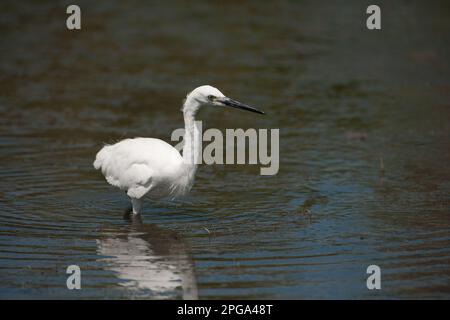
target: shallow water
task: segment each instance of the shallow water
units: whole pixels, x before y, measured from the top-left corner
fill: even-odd
[[[82,12],[82,31],[70,32],[65,29],[65,3],[8,2],[0,3],[0,244],[0,298],[205,298],[450,298],[449,125],[449,47],[450,7],[443,0],[430,4],[411,1],[382,2],[382,30],[376,32],[365,29],[366,3],[353,1],[341,2],[287,1],[276,4],[257,2],[191,6],[177,1],[171,6],[156,6],[137,1],[123,3],[79,1]],[[259,176],[259,166],[200,166],[192,194],[175,202],[147,203],[141,222],[122,219],[129,202],[123,193],[107,185],[100,173],[94,170],[91,163],[101,145],[127,137],[150,136],[168,140],[173,129],[182,127],[181,100],[189,90],[205,82],[217,86],[227,95],[265,110],[267,117],[221,109],[201,112],[204,127],[227,128],[280,128],[280,172],[275,176]],[[382,291],[366,289],[366,266],[378,264],[382,271]],[[66,268],[73,263],[82,269],[82,290],[66,290]]]

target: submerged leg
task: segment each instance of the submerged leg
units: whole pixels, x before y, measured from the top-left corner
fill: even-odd
[[[142,209],[142,205],[143,201],[140,199],[131,198],[132,206],[133,215],[134,214],[138,214],[140,213]]]
[[[132,215],[132,208],[131,206],[125,210],[123,216],[124,219],[126,220],[130,220],[130,216]]]

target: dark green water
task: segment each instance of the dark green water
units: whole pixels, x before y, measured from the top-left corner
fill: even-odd
[[[283,1],[278,3],[230,1],[225,4],[194,5],[181,1],[162,6],[140,1],[78,1],[82,11],[82,31],[69,32],[65,27],[67,2],[1,1],[0,14],[0,298],[152,298],[197,297],[202,298],[450,298],[450,213],[449,209],[450,93],[450,7],[447,2],[377,1],[382,9],[382,31],[368,31],[365,26],[367,1]],[[180,105],[186,93],[201,84],[212,84],[230,96],[263,109],[268,116],[260,117],[235,111],[211,110],[199,114],[204,126],[219,128],[280,128],[280,172],[275,176],[259,176],[259,166],[200,166],[192,193],[187,198],[174,202],[148,203],[141,221],[126,221],[121,216],[129,201],[123,193],[109,186],[91,164],[101,145],[127,137],[148,136],[169,140],[171,131],[183,126]],[[66,288],[66,268],[73,263],[82,269],[82,290],[70,291]],[[382,290],[373,291],[366,289],[367,265],[380,265],[382,273]]]

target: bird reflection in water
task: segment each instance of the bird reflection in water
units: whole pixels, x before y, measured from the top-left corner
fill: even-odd
[[[189,299],[197,299],[198,296],[193,264],[185,244],[176,232],[163,229],[154,225],[142,223],[140,215],[125,215],[124,217],[130,224],[120,229],[114,228],[103,230],[101,238],[97,240],[97,254],[104,256],[100,260],[105,263],[106,268],[116,273],[117,277],[124,281],[119,283],[127,288],[132,297],[159,299],[174,299],[178,298]]]

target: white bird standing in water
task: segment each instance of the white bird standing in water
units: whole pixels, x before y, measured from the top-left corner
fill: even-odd
[[[143,138],[125,139],[112,145],[105,145],[97,154],[94,163],[95,169],[101,169],[108,183],[125,191],[131,200],[133,214],[138,214],[142,211],[143,197],[147,196],[154,199],[168,196],[173,198],[187,193],[192,187],[196,170],[197,159],[201,154],[200,132],[195,123],[195,115],[202,106],[226,106],[246,110],[261,114],[265,113],[254,108],[224,96],[218,89],[208,85],[204,85],[195,89],[187,95],[182,110],[184,115],[185,129],[183,151],[182,155],[171,145],[159,139],[151,138]]]

